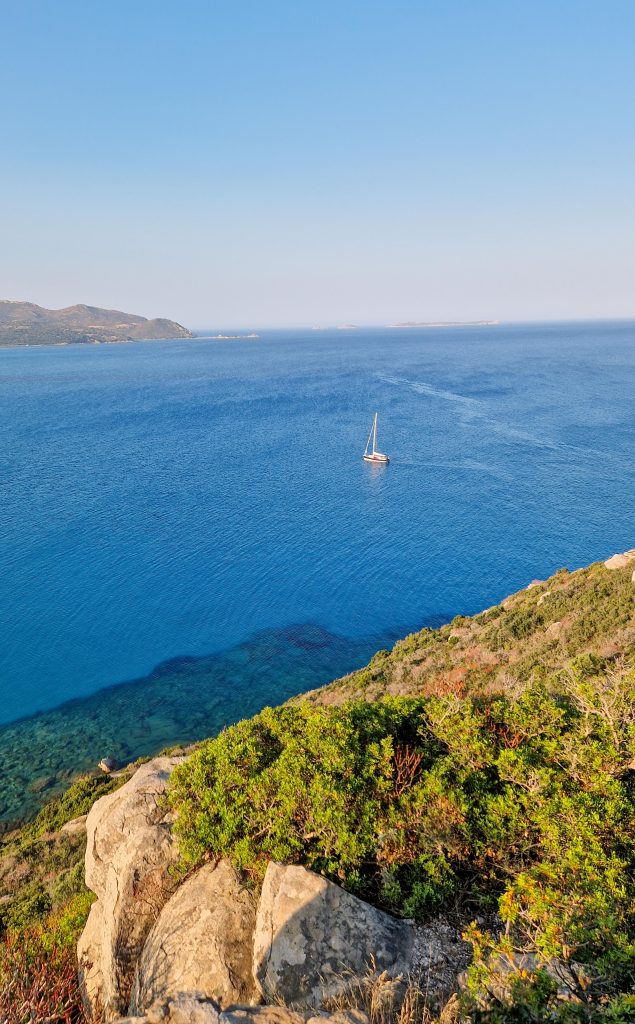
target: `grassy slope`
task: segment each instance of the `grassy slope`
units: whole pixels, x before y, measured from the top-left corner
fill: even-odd
[[[625,658],[630,665],[635,657],[635,585],[632,580],[635,561],[621,569],[609,570],[601,562],[573,572],[562,569],[545,582],[535,583],[474,617],[458,617],[438,630],[425,629],[396,643],[392,651],[378,651],[367,667],[300,698],[320,703],[339,703],[362,696],[369,700],[382,696],[464,694],[480,690],[516,692],[530,679],[564,669],[575,658],[586,655],[603,659]]]

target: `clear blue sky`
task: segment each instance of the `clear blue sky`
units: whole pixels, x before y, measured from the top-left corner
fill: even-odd
[[[0,297],[26,298],[52,307],[83,301],[178,319],[192,326],[284,325],[450,318],[534,319],[572,317],[635,316],[635,0],[258,0],[107,0],[0,0]]]

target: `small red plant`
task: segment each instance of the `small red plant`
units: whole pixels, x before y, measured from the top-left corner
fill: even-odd
[[[83,1010],[77,977],[76,963],[73,949],[54,944],[50,947],[43,941],[44,937],[37,928],[26,931],[9,931],[0,941],[0,1024],[87,1024],[87,1018]]]
[[[407,789],[411,788],[417,777],[422,761],[422,755],[408,745],[396,749],[394,755],[394,793],[397,797],[402,795]]]

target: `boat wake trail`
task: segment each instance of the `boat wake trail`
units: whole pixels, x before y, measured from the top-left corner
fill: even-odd
[[[458,403],[470,408],[480,407],[482,404],[479,400],[450,391],[440,389],[428,383],[410,380],[406,378],[399,378],[380,375],[379,379],[387,383],[399,386],[405,386],[418,393]]]
[[[436,387],[426,382],[378,374],[378,379],[385,383],[401,387],[406,387],[419,394],[458,404],[463,410],[463,418],[470,421],[478,418],[481,427],[501,436],[505,442],[522,444],[535,448],[565,455],[573,454],[579,457],[608,460],[615,464],[625,463],[624,459],[616,452],[605,452],[595,449],[553,440],[547,437],[537,435],[500,420],[491,415],[485,403],[480,400],[448,390]]]

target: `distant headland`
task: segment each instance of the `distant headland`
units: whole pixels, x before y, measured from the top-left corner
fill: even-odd
[[[428,328],[451,327],[466,327],[489,326],[500,325],[500,320],[479,320],[475,321],[450,321],[420,322],[400,322],[388,325],[391,328]]]
[[[148,319],[137,315],[80,304],[57,310],[50,310],[29,302],[5,300],[0,300],[0,347],[50,345],[117,343],[138,340],[157,340],[179,338],[195,338],[194,334],[178,323],[164,318]]]

